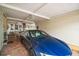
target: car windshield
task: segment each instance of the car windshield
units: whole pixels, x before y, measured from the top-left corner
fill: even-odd
[[[41,37],[49,35],[48,34],[42,31],[38,30],[34,30],[30,31],[31,38],[32,37],[36,37],[35,38]]]

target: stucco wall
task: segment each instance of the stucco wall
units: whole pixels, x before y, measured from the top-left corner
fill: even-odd
[[[53,18],[48,21],[44,21],[36,22],[36,24],[40,27],[38,28],[47,32],[51,35],[60,39],[70,44],[78,45],[79,47],[79,12],[77,9],[77,11],[65,14],[61,15],[62,16],[54,17],[55,18],[51,17]]]

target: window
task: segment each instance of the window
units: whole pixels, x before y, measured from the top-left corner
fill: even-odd
[[[30,33],[31,37],[37,37],[35,38],[46,36],[47,34],[45,32],[37,30],[31,30]]]

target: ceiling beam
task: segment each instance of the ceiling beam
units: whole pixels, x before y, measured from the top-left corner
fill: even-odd
[[[46,5],[48,3],[43,3],[42,5],[32,12],[36,13],[34,12],[36,12]],[[29,18],[30,15],[27,15],[29,16],[25,17],[25,19]]]
[[[33,23],[35,22],[31,21],[20,19],[11,17],[7,17],[8,20],[20,21],[25,22]]]
[[[2,6],[8,8],[19,11],[30,14],[36,16],[47,19],[51,19],[49,17],[37,14],[27,10],[21,9],[17,7],[12,6],[7,4],[0,4]]]

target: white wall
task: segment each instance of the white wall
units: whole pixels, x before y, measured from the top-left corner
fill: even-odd
[[[0,50],[1,50],[3,46],[4,36],[4,32],[3,29],[4,31],[3,26],[3,15],[1,10],[0,13]]]
[[[49,21],[44,21],[36,22],[36,24],[40,27],[38,28],[47,32],[51,35],[60,39],[70,44],[78,45],[79,47],[79,11],[74,12],[70,13],[60,16],[56,17],[57,18],[53,18]]]

